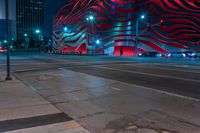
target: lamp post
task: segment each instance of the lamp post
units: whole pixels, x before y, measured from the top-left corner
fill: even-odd
[[[24,38],[25,46],[26,50],[29,46],[29,41],[30,43],[29,36],[27,33],[24,33]]]
[[[145,32],[146,30],[150,30],[151,28],[159,25],[163,26],[165,22],[162,18],[158,23],[150,24],[145,25],[148,27],[140,33],[139,32],[139,22],[144,19],[145,19],[145,15],[141,15],[136,21],[136,34],[135,41],[136,55],[137,58],[138,54],[138,46],[140,39],[139,41],[139,36]]]
[[[145,15],[141,15],[140,18],[139,17],[136,21],[136,30],[135,34],[136,32],[135,39],[135,44],[136,54],[136,58],[138,55],[138,51],[139,37],[139,21],[143,20],[144,18],[145,20]]]
[[[36,29],[35,32],[35,33],[37,36],[38,43],[41,43],[43,40],[43,35],[40,29]],[[41,44],[39,44],[39,51],[41,51]]]
[[[10,1],[6,0],[5,1],[6,15],[5,13],[6,17],[6,39],[9,40],[5,43],[7,43],[7,75],[6,80],[12,80],[11,74],[10,71],[10,40],[9,36],[10,38],[9,33],[9,2]]]
[[[88,17],[87,16],[86,20],[89,21],[88,28],[88,47],[90,44],[90,35],[91,33],[92,35],[92,31],[90,34],[91,29],[90,23],[92,26],[93,24],[94,17],[92,15]],[[94,47],[92,43],[92,56],[94,53]]]

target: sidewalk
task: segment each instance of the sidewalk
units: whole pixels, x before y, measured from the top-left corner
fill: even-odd
[[[25,82],[36,90],[39,94],[58,108],[70,116],[93,133],[199,133],[200,129],[199,123],[200,123],[199,113],[200,107],[200,103],[194,99],[186,99],[180,96],[170,94],[144,87],[126,83],[86,74],[72,71],[64,68],[57,69],[31,71],[16,73],[15,76]]]
[[[47,101],[37,94],[32,90],[27,87],[22,83],[14,78],[13,79],[12,81],[4,81],[5,76],[3,76],[3,71],[0,76],[0,132],[17,133],[25,132],[28,133],[36,133],[34,132],[43,133],[87,133],[89,132],[82,127],[76,122],[68,116],[56,108],[49,102]]]

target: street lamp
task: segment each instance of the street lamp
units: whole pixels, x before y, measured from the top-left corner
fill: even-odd
[[[29,35],[25,33],[24,36],[25,37],[27,37]]]
[[[145,25],[148,27],[146,29],[139,34],[139,21],[143,20],[144,18],[145,20],[145,15],[141,15],[139,18],[139,19],[136,20],[136,34],[135,41],[136,55],[137,58],[138,54],[138,45],[140,40],[139,39],[140,34],[146,32],[144,31],[149,30],[153,27],[159,25],[163,26],[165,21],[162,19],[161,19],[159,23],[149,24]]]
[[[88,47],[90,44],[90,35],[91,27],[93,24],[94,16],[91,15],[85,19],[89,22],[88,27]],[[94,54],[94,47],[92,43],[92,54]],[[91,25],[91,26],[90,27],[90,25]],[[92,33],[91,32],[91,34],[92,34]]]
[[[96,44],[100,44],[100,40],[96,40]]]
[[[4,43],[7,44],[7,40],[4,40]]]
[[[37,46],[39,43],[39,51],[41,51],[41,44],[43,40],[43,35],[41,30],[40,29],[36,29],[35,32],[37,36],[36,37],[38,42],[36,43],[38,43]]]
[[[144,18],[145,20],[145,15],[141,15],[139,19],[136,20],[136,31],[135,42],[136,56],[137,58],[138,54],[138,50],[139,38],[139,33],[138,35],[139,29],[139,21],[143,20]]]
[[[89,19],[92,20],[95,18],[92,16],[90,16]]]
[[[141,15],[141,17],[139,18],[144,19],[145,17],[145,15]]]
[[[69,28],[65,27],[62,29],[66,32],[68,29]]]
[[[26,49],[29,47],[29,41],[30,43],[29,37],[27,33],[24,33],[24,45]]]
[[[36,34],[38,34],[42,32],[38,29],[36,30],[35,31]]]

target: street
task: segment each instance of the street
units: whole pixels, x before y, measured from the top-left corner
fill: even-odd
[[[200,131],[200,83],[200,59],[195,59],[155,58],[144,58],[101,56],[83,56],[61,55],[56,55],[36,53],[23,53],[25,54],[12,55],[11,67],[12,75],[21,81],[27,86],[32,89],[56,107],[80,123],[84,127],[92,133],[113,132],[127,132],[130,130],[136,130],[136,128],[144,128],[156,131],[160,133],[166,131],[174,133],[199,133]],[[0,55],[0,75],[5,75],[6,67],[5,60],[5,56]]]

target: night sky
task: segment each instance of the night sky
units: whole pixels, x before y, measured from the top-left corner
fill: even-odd
[[[45,2],[44,9],[45,7],[45,16],[44,25],[45,31],[44,31],[47,36],[50,36],[52,31],[52,21],[53,17],[58,9],[64,5],[66,3],[67,3],[68,0],[44,0]]]

